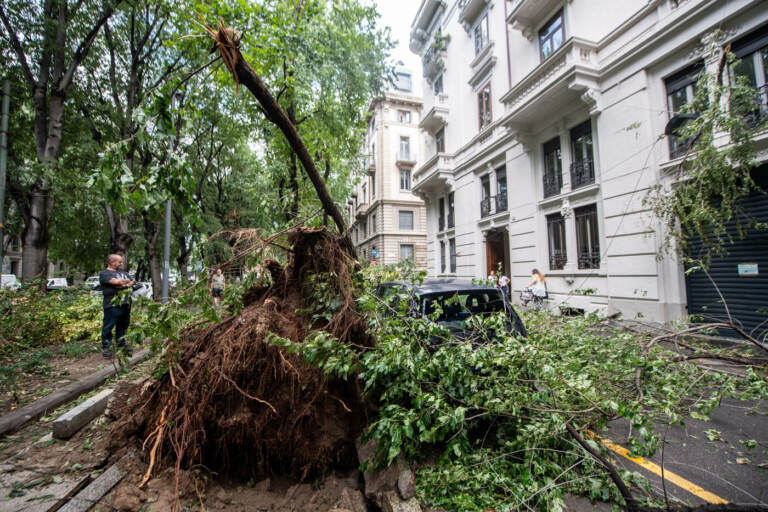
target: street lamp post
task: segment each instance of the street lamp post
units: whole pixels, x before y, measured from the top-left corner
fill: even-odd
[[[166,203],[165,212],[164,246],[163,253],[163,269],[162,292],[162,304],[168,303],[169,287],[169,278],[170,274],[169,263],[170,251],[172,200],[169,198]],[[175,112],[178,108],[181,97],[181,91],[175,91],[171,99],[172,109]],[[177,138],[177,134],[174,133],[170,140],[171,147],[169,151],[173,154]]]

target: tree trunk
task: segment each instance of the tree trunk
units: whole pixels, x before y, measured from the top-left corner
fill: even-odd
[[[153,301],[160,302],[162,295],[162,279],[157,247],[160,229],[160,223],[153,221],[144,213],[144,223],[146,243],[146,247],[145,251],[152,282],[153,296]]]
[[[298,172],[296,152],[291,151],[290,162],[290,168],[289,182],[292,194],[292,202],[290,208],[287,213],[286,217],[289,222],[297,218],[298,217],[299,201],[300,195],[299,195]]]
[[[129,267],[128,251],[134,240],[129,231],[129,220],[127,216],[121,215],[115,212],[111,206],[107,205],[105,207],[110,229],[110,246],[109,250],[110,254],[119,254],[123,259],[122,269],[126,271]]]
[[[39,278],[47,279],[47,249],[50,236],[48,224],[53,206],[53,198],[49,196],[47,188],[38,188],[38,184],[34,184],[28,198],[29,214],[25,220],[25,226],[22,236],[23,241],[22,264],[22,280],[26,282]]]

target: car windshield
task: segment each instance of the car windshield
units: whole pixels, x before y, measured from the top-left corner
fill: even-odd
[[[465,291],[461,292],[448,292],[425,295],[422,299],[424,314],[428,316],[433,315],[438,304],[442,310],[437,322],[454,331],[459,331],[467,328],[466,321],[471,315],[480,314],[487,314],[504,311],[503,299],[498,291]]]

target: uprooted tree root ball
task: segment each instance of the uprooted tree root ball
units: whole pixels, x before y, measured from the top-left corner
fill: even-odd
[[[345,342],[371,347],[374,341],[366,331],[366,324],[355,310],[355,288],[352,281],[354,263],[342,248],[340,237],[323,229],[299,228],[287,233],[291,248],[286,266],[270,259],[264,263],[273,283],[254,287],[244,294],[242,312],[211,326],[186,329],[176,346],[170,346],[159,362],[169,370],[151,385],[131,389],[116,407],[117,420],[112,429],[113,441],[134,437],[148,456],[147,479],[152,471],[164,467],[186,469],[198,467],[248,477],[262,477],[281,473],[301,479],[321,475],[333,468],[357,466],[354,441],[366,424],[366,411],[356,379],[346,381],[329,378],[321,370],[303,363],[300,357],[268,342],[272,335],[300,343],[313,331],[325,331]],[[316,313],[331,310],[333,315]]]

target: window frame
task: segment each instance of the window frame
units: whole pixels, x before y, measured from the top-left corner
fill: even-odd
[[[576,229],[577,254],[578,266],[579,269],[599,269],[601,256],[600,250],[599,223],[597,204],[592,204],[583,206],[574,209],[574,217]]]
[[[478,102],[478,123],[479,131],[483,130],[492,124],[493,115],[492,114],[492,89],[490,81],[479,89],[477,94]]]
[[[398,91],[405,92],[413,92],[413,78],[411,73],[403,71],[396,71],[396,78],[395,87]],[[407,82],[408,88],[401,87],[403,77],[407,77]]]
[[[432,86],[433,92],[435,96],[444,93],[444,88],[443,77],[444,73],[440,72],[433,81]],[[438,86],[439,83],[439,88]]]
[[[451,274],[455,274],[457,267],[456,262],[457,258],[456,245],[456,238],[451,238],[447,241],[449,241],[449,265],[450,265],[449,269]]]
[[[552,197],[560,194],[562,189],[563,181],[562,170],[562,144],[560,136],[556,136],[542,144],[543,175],[542,177],[544,198]],[[550,194],[547,193],[547,183],[549,175],[554,175],[557,186],[557,191]],[[555,155],[551,160],[549,155]]]
[[[397,113],[398,117],[398,122],[401,123],[406,124],[410,124],[411,122],[411,112],[408,110],[404,110],[398,109]]]
[[[564,10],[562,7],[558,12],[549,19],[538,31],[537,38],[539,46],[541,62],[545,61],[560,49],[564,44],[566,39],[565,28],[565,19]],[[555,49],[554,45],[549,53],[545,55],[544,50],[544,43],[547,42],[552,41],[557,32],[552,32],[543,38],[544,34],[549,28],[553,26],[559,18],[560,24],[560,28],[559,32],[561,37],[561,42]]]
[[[401,262],[409,259],[413,262],[415,262],[415,248],[414,244],[399,244],[399,261]],[[410,257],[403,258],[403,248],[410,248]]]
[[[435,132],[435,141],[436,153],[445,153],[445,129],[446,128],[442,127]]]
[[[438,231],[441,232],[445,230],[446,224],[446,197],[440,197],[438,201]]]
[[[547,227],[547,239],[549,262],[549,267],[550,271],[563,269],[567,263],[567,236],[565,223],[565,219],[559,211],[545,216]],[[556,225],[560,225],[558,231],[552,235]]]
[[[410,161],[411,156],[410,151],[411,147],[410,146],[410,136],[400,136],[399,141],[399,157],[401,161]],[[404,142],[406,147],[407,151],[403,151],[404,146]]]
[[[401,231],[415,231],[415,214],[413,210],[398,210],[398,229]],[[406,218],[410,214],[410,228],[404,226],[403,222],[404,214]]]
[[[371,234],[375,234],[377,231],[376,220],[377,222],[377,215],[378,214],[374,213],[371,216]]]
[[[490,37],[488,12],[484,12],[479,18],[479,19],[472,28],[472,39],[475,52],[475,56],[480,55],[490,42]],[[480,36],[478,40],[478,35]]]
[[[685,91],[685,101],[681,106],[676,108],[681,108],[695,100],[695,89],[701,74],[705,69],[705,65],[703,60],[699,59],[681,69],[664,79],[665,101],[669,120],[679,113],[675,108],[673,104],[673,95],[681,91]],[[675,135],[668,136],[668,145],[669,155],[671,159],[677,158],[685,153],[690,142]]]
[[[440,272],[445,274],[447,260],[446,262],[446,244],[445,240],[441,240],[440,243]]]
[[[447,207],[448,208],[447,213],[448,215],[446,224],[448,229],[451,229],[455,227],[455,201],[454,192],[451,192],[448,194]]]
[[[400,169],[400,191],[405,191],[410,192],[412,186],[411,173],[411,169]]]

